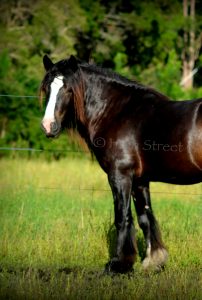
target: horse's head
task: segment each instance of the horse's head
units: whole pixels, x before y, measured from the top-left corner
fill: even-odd
[[[42,82],[40,91],[41,95],[45,93],[46,103],[46,107],[45,114],[41,123],[43,131],[44,131],[47,137],[54,137],[58,136],[62,128],[66,126],[67,115],[72,115],[70,116],[72,119],[74,112],[73,108],[74,104],[74,97],[75,75],[78,69],[77,59],[73,55],[68,59],[60,61],[55,64],[45,55],[43,59],[43,63],[46,71],[46,74]]]

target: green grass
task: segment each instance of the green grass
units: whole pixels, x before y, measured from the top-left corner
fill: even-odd
[[[190,299],[197,300],[202,299],[202,220],[202,185],[184,186],[175,186],[163,184],[151,184],[153,207],[161,228],[163,237],[169,252],[169,259],[165,270],[160,273],[145,273],[142,269],[140,255],[137,259],[134,269],[134,274],[111,277],[102,275],[103,268],[109,257],[109,233],[113,219],[113,203],[106,176],[99,167],[88,159],[69,158],[58,162],[48,162],[40,160],[0,160],[0,184],[1,188],[0,201],[0,299],[160,299]],[[142,255],[143,249],[143,237],[135,219],[138,243]]]

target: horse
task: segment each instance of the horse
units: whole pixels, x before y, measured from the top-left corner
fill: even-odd
[[[149,185],[151,181],[185,185],[198,183],[202,181],[202,99],[179,101],[174,101],[154,89],[128,79],[112,71],[81,61],[72,55],[67,58],[54,63],[46,54],[43,58],[45,74],[40,87],[40,97],[46,96],[47,104],[41,126],[47,137],[57,137],[64,128],[74,128],[85,141],[101,167],[107,175],[113,196],[116,233],[117,237],[115,253],[113,258],[106,263],[105,268],[106,273],[126,273],[131,271],[137,255],[136,233],[131,208],[132,198],[134,203],[139,226],[143,231],[146,247],[145,257],[142,263],[144,269],[160,269],[164,267],[168,257],[168,252],[162,238],[159,226],[154,214],[151,203]]]

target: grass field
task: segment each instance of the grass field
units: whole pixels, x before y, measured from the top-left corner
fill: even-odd
[[[4,159],[0,160],[0,242],[0,299],[137,299],[184,299],[202,300],[202,184],[190,186],[175,186],[163,184],[151,184],[153,207],[161,228],[163,237],[169,252],[169,259],[165,270],[160,273],[145,273],[141,266],[141,260],[144,250],[142,233],[138,227],[136,218],[137,236],[140,254],[134,267],[134,273],[129,276],[123,275],[112,277],[103,275],[104,264],[108,261],[111,247],[109,237],[113,230],[113,203],[106,176],[96,163],[87,158],[70,158],[65,160],[49,162],[44,160]]]

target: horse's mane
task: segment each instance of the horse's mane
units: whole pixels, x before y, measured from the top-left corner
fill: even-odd
[[[79,66],[83,69],[90,73],[91,72],[104,78],[108,81],[110,81],[123,86],[124,87],[134,89],[132,90],[142,91],[146,93],[152,93],[153,95],[161,98],[161,100],[169,100],[169,98],[163,94],[157,91],[151,87],[146,86],[135,80],[133,80],[129,79],[124,76],[121,75],[110,69],[108,69],[98,66],[94,64],[90,64],[85,62],[80,62]]]
[[[131,86],[132,87],[136,86],[140,87],[143,86],[136,81],[131,80],[113,71],[114,70],[104,68],[93,64],[89,64],[85,62],[82,62],[80,65],[81,68],[83,68],[88,71],[93,73],[111,80],[121,84],[127,87]]]
[[[86,120],[85,114],[84,103],[84,92],[85,94],[84,88],[84,84],[82,76],[80,70],[78,70],[72,77],[72,83],[71,87],[73,91],[74,104],[75,112],[76,116],[81,123],[85,124]]]

